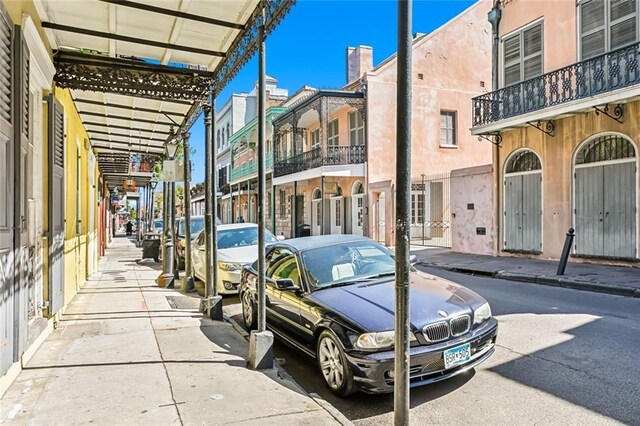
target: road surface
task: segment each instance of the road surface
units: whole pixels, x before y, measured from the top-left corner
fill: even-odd
[[[640,425],[640,300],[595,293],[473,276],[426,268],[424,270],[470,287],[488,300],[500,324],[496,352],[488,361],[475,370],[447,381],[411,390],[411,421],[415,424],[575,424],[587,425],[620,423]],[[373,395],[357,394],[345,399],[333,396],[325,386],[314,360],[277,341],[274,356],[285,359],[285,369],[306,391],[318,393],[357,425],[393,424],[393,395]],[[227,300],[225,309],[238,323],[242,323],[240,304]]]

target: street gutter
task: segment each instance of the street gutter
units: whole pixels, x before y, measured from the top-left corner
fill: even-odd
[[[453,266],[449,266],[438,263],[434,263],[419,261],[418,265],[456,272],[472,275],[479,275],[516,282],[520,282],[559,287],[629,297],[640,298],[640,289],[618,285],[587,281],[555,275],[545,275],[527,274],[508,272],[503,270],[491,271],[467,267]]]

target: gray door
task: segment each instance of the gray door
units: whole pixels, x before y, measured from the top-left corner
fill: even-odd
[[[64,131],[64,113],[62,105],[57,101],[53,95],[48,96],[48,152],[49,156],[48,195],[49,216],[48,214],[49,243],[49,315],[54,315],[64,304],[64,253],[65,227],[64,204],[65,194],[64,161],[65,156],[64,147],[65,136]]]
[[[15,226],[14,243],[15,266],[14,273],[14,287],[16,292],[14,304],[16,342],[13,359],[17,361],[26,348],[27,342],[29,290],[30,286],[28,282],[29,239],[27,214],[29,190],[28,189],[29,123],[29,52],[19,27],[15,25],[14,30],[14,105],[14,138],[15,142],[14,161],[14,222]]]
[[[541,172],[510,175],[506,175],[505,179],[504,198],[504,250],[508,251],[540,253],[542,249],[541,233]]]
[[[12,83],[12,27],[4,7],[0,3],[0,375],[4,374],[14,361],[14,333],[13,246],[14,242],[13,227],[14,206],[13,193],[13,163],[14,163],[12,102],[14,85]]]
[[[576,235],[575,248],[576,254],[590,256],[624,258],[636,258],[636,165],[634,161],[628,161],[619,163],[581,167],[575,169],[575,223]]]

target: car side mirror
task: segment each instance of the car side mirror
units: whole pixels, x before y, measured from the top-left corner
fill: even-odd
[[[418,263],[418,260],[416,255],[410,255],[409,259],[410,265],[414,266],[415,265]]]
[[[297,291],[301,288],[295,284],[293,280],[289,278],[283,278],[285,279],[280,279],[276,280],[276,286],[278,290],[283,291]]]
[[[279,241],[284,241],[285,239],[286,238],[282,235],[278,235],[277,237],[276,235],[276,239]]]

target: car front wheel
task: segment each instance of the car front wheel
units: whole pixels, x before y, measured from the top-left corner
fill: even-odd
[[[347,362],[342,345],[334,336],[331,332],[325,330],[321,334],[318,340],[316,356],[318,366],[325,381],[331,391],[340,396],[346,396],[356,391],[353,381],[353,374]]]
[[[256,328],[257,318],[257,312],[254,305],[250,291],[244,291],[241,296],[242,304],[243,319],[245,327],[249,330],[253,330]]]

